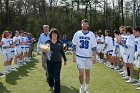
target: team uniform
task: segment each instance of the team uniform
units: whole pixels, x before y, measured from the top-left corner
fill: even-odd
[[[26,53],[30,52],[29,51],[29,49],[30,45],[29,47],[30,43],[25,44],[27,45],[24,45],[25,49],[24,47]],[[25,39],[25,43],[26,42],[30,40],[26,37],[23,39]]]
[[[105,46],[104,44],[97,44],[97,53],[103,53],[103,50]],[[98,41],[105,42],[104,37],[102,34],[101,36],[97,36],[96,39]]]
[[[28,52],[29,50],[29,45],[21,44],[21,48],[22,52]],[[26,37],[20,37],[20,42],[23,43],[27,42],[28,40],[28,38]]]
[[[9,38],[2,38],[1,43],[2,41],[2,52],[4,56],[4,61],[10,61],[11,57],[10,53],[10,49],[5,47],[9,47],[10,45],[9,41],[10,42]]]
[[[120,46],[117,42],[117,40],[118,39],[114,38],[113,45],[113,52],[112,56],[116,57],[120,57]]]
[[[126,35],[122,34],[121,37],[121,42],[124,46],[125,44],[127,39]],[[121,44],[120,47],[120,52],[122,59],[124,55],[124,48]]]
[[[135,66],[138,68],[140,68],[140,37],[136,38],[135,39]]]
[[[79,31],[77,31],[74,36],[72,42],[74,46],[75,44],[76,48],[76,55],[77,65],[78,69],[91,69],[92,67],[92,49],[95,48],[96,48],[97,44],[96,40],[95,35],[94,33],[90,31],[87,33],[83,33],[83,31],[81,30]]]
[[[15,52],[14,48],[9,48],[10,53],[9,51],[10,55],[9,53],[10,57],[10,58],[14,58],[14,54]],[[13,45],[13,38],[9,38],[9,42],[10,46]]]
[[[126,42],[124,42],[124,50],[123,61],[126,63],[133,63],[134,62],[134,58],[135,44],[135,36],[132,34],[128,35],[126,37]]]
[[[113,41],[112,37],[106,36],[105,41],[105,43],[106,51],[108,55],[112,55],[113,53],[113,49],[114,45],[113,47]]]
[[[15,55],[20,55],[21,53],[21,48],[20,41],[20,37],[15,37],[17,36],[13,37],[13,42],[17,41],[15,45]]]

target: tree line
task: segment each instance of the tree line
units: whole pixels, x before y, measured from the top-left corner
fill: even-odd
[[[42,25],[47,24],[51,27],[50,28],[54,27],[60,30],[61,35],[63,34],[67,34],[69,40],[70,39],[71,39],[73,35],[76,31],[80,29],[80,24],[81,20],[85,18],[89,20],[90,24],[90,28],[92,31],[96,31],[100,29],[105,30],[105,29],[109,29],[111,31],[118,29],[120,25],[128,25],[132,26],[132,2],[133,0],[84,0],[0,0],[0,33],[1,33],[5,30],[9,30],[14,32],[15,30],[19,30],[23,29],[24,31],[31,32],[37,38],[42,31]],[[135,9],[136,15],[136,24],[140,26],[140,22],[137,20],[140,20],[140,0],[136,0],[136,11]]]

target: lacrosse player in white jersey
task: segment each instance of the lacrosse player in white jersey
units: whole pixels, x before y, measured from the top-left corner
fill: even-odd
[[[29,43],[30,45],[29,40],[27,37],[28,36],[27,32],[24,32],[24,61],[27,62],[29,61],[28,57],[29,49]]]
[[[104,56],[103,52],[105,52],[103,50],[105,46],[104,41],[105,43],[104,35],[103,37],[102,30],[99,30],[96,35],[97,45],[97,53],[99,58],[99,62],[102,63],[103,62],[103,58],[104,57],[103,54]]]
[[[16,66],[15,67],[15,68],[19,68],[20,64],[21,48],[20,43],[19,31],[15,31],[15,36],[13,37],[13,41],[15,45],[15,56],[14,61]]]
[[[81,85],[80,89],[80,93],[85,93],[83,92],[89,93],[88,90],[88,86],[90,79],[90,69],[92,68],[92,64],[95,64],[96,62],[96,48],[97,44],[95,36],[95,34],[87,29],[89,29],[89,23],[87,19],[83,19],[81,22],[81,24],[82,30],[80,30],[75,33],[72,41],[73,45],[73,52],[74,50],[73,57],[73,61],[77,63],[77,67],[79,71],[79,80]],[[84,79],[85,81],[86,84],[84,86]],[[85,80],[84,77],[84,71],[85,73]]]
[[[9,31],[9,42],[10,46],[14,46],[8,49],[10,50],[9,54],[11,59],[10,62],[9,66],[10,64],[9,68],[9,71],[12,71],[12,66],[11,66],[13,58],[14,58],[14,51],[15,53],[14,49],[15,45],[14,45],[12,36],[12,32]]]
[[[138,73],[139,79],[138,83],[132,85],[138,86],[138,88],[136,89],[140,90],[140,27],[137,27],[133,29],[135,30],[133,31],[135,36],[135,64],[134,62],[135,65],[138,69]]]
[[[112,56],[113,52],[113,46],[114,48],[113,43],[113,38],[112,38],[109,30],[105,30],[105,36],[106,34],[105,41],[105,46],[104,50],[108,51],[107,52],[106,56],[107,54],[107,59],[108,61],[106,65],[111,68],[115,68],[113,66]]]
[[[14,48],[14,47],[12,44],[11,46],[9,42],[10,42],[9,36],[10,36],[8,31],[4,31],[2,35],[2,41],[1,39],[2,46],[2,50],[4,57],[4,73],[6,74],[11,72],[10,69],[11,53],[11,52],[10,48]]]
[[[120,59],[119,61],[120,55],[120,46],[117,42],[118,39],[119,41],[120,33],[120,32],[116,30],[114,32],[115,39],[114,37],[114,44],[113,55],[112,55],[114,62],[115,60],[114,64],[115,68],[113,69],[118,70],[120,69],[119,65],[120,67]]]
[[[123,60],[125,62],[126,68],[130,70],[130,78],[128,74],[128,77],[129,78],[128,81],[125,82],[131,83],[135,81],[133,80],[134,74],[134,70],[133,66],[134,60],[135,44],[135,36],[133,34],[133,30],[130,26],[126,26],[128,27],[125,27],[126,38],[126,42],[120,44],[124,47],[124,51]]]

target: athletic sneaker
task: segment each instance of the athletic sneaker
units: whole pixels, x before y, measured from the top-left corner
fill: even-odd
[[[125,82],[129,83],[133,83],[135,81],[133,79],[129,78],[130,79]]]
[[[129,76],[124,76],[126,77],[122,77],[122,79],[129,80]]]
[[[140,87],[140,83],[137,83],[132,85],[136,86]]]
[[[80,93],[84,93],[84,87],[81,87],[80,89]]]
[[[84,91],[86,92],[84,93],[90,93],[86,87]]]
[[[139,88],[137,88],[135,89],[140,90],[140,87],[137,87]]]
[[[118,72],[123,72],[124,71],[123,67],[122,69],[118,70]]]
[[[118,74],[122,75],[125,74],[125,71],[121,72]]]
[[[117,66],[113,69],[115,70],[119,70],[119,66]]]
[[[5,74],[0,72],[0,78],[2,78],[6,75]]]

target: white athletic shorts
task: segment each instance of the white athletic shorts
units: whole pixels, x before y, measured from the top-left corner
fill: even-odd
[[[124,53],[123,57],[123,61],[126,63],[134,63],[134,53]]]
[[[20,46],[16,46],[15,49],[15,55],[20,55],[22,51]]]
[[[97,45],[97,53],[104,53],[103,48],[104,50],[104,46],[102,45]]]
[[[92,67],[92,58],[86,58],[76,57],[77,64],[77,68],[80,69],[91,69]]]
[[[11,56],[10,52],[3,52],[4,57],[4,61],[10,61],[11,60]]]
[[[136,51],[134,57],[135,57],[134,64],[137,68],[140,68],[140,57]]]
[[[121,57],[120,51],[118,50],[115,51],[114,49],[112,55],[114,57]]]
[[[14,58],[15,52],[15,50],[11,50],[9,53],[9,57],[12,58]]]
[[[28,53],[29,51],[29,46],[25,46],[24,48],[24,52]]]
[[[25,50],[25,49],[24,45],[21,45],[21,52],[24,52]]]

